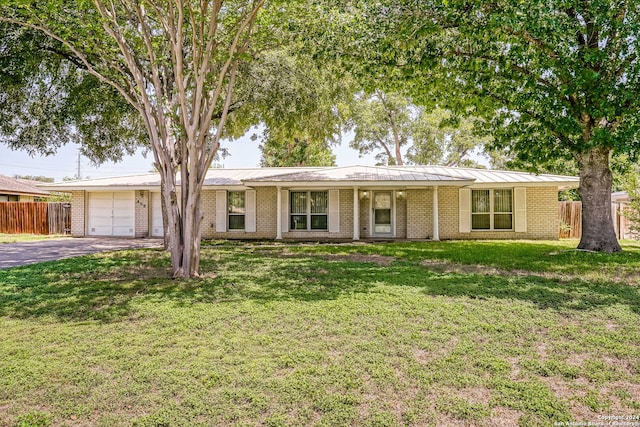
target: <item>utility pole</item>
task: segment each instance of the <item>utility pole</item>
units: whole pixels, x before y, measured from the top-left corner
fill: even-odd
[[[78,150],[77,167],[77,172],[76,179],[79,180],[81,179],[81,155],[80,150]]]

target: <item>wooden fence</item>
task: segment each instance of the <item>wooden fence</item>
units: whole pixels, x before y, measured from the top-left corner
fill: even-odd
[[[0,233],[7,234],[69,234],[71,226],[71,209],[69,203],[25,202],[0,202]]]
[[[560,226],[559,233],[559,238],[580,238],[581,236],[582,223],[581,212],[581,201],[559,201],[559,222]]]

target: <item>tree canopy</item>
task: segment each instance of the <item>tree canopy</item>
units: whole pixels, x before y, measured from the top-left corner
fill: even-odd
[[[51,154],[64,144],[74,142],[81,146],[82,154],[97,163],[107,160],[120,160],[124,155],[133,153],[137,147],[145,144],[146,138],[138,115],[113,88],[100,82],[97,78],[86,73],[82,64],[68,54],[60,43],[37,31],[13,24],[0,22],[0,142],[12,148],[26,151],[32,154]]]
[[[6,1],[0,11],[0,22],[19,25],[47,36],[61,45],[65,53],[101,83],[109,86],[135,111],[143,124],[149,146],[161,177],[163,213],[167,243],[171,253],[173,275],[177,277],[198,276],[201,230],[201,190],[206,172],[217,153],[230,110],[239,68],[251,60],[254,43],[268,43],[275,27],[272,15],[260,15],[266,0],[238,0],[199,2],[177,0],[166,2],[157,1],[133,2],[125,0],[101,0],[70,2],[52,0],[33,3]],[[181,192],[175,191],[179,173]]]
[[[578,165],[581,181],[579,190],[583,203],[583,235],[578,248],[610,252],[620,250],[614,233],[610,210],[611,174],[609,160],[611,153],[627,153],[634,159],[639,149],[640,115],[640,62],[638,58],[638,44],[640,40],[640,9],[636,2],[615,2],[607,0],[514,2],[506,0],[495,2],[457,0],[425,1],[384,0],[377,2],[331,2],[322,20],[331,23],[326,29],[316,28],[327,42],[319,43],[321,54],[343,61],[366,84],[389,87],[407,93],[418,103],[429,106],[438,104],[458,114],[471,114],[485,119],[486,131],[492,135],[494,148],[508,150],[524,162],[541,168],[560,159],[574,159]],[[317,4],[326,6],[327,1],[318,0]]]

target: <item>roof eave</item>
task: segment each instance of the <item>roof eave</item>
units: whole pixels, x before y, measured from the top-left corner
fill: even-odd
[[[418,181],[414,180],[410,181],[398,180],[381,180],[362,181],[340,180],[304,181],[259,181],[243,180],[244,185],[251,187],[325,187],[366,187],[370,186],[381,187],[401,187],[405,188],[418,187],[447,186],[466,186],[472,184],[474,180],[455,180],[447,181],[443,180],[431,181]]]
[[[577,188],[579,184],[578,182],[570,181],[552,181],[548,182],[476,182],[470,185],[470,187],[479,188],[511,187],[556,187],[560,190],[564,190],[568,189]]]
[[[21,196],[41,196],[45,197],[50,195],[50,193],[48,192],[34,192],[20,191],[4,190],[0,190],[0,194],[14,195]]]

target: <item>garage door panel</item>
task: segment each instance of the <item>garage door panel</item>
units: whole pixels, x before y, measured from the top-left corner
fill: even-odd
[[[99,199],[97,200],[90,200],[89,203],[89,207],[94,210],[98,211],[102,210],[107,211],[110,213],[112,208],[112,201],[110,200]]]
[[[154,237],[163,237],[164,235],[161,199],[161,194],[157,192],[151,192],[151,235]]]
[[[126,200],[118,199],[114,199],[113,204],[113,208],[116,209],[123,209],[127,210],[131,208],[133,204],[133,200],[124,199]]]
[[[135,217],[132,213],[132,209],[130,207],[129,209],[123,208],[114,208],[113,210],[113,214],[114,218],[126,218],[131,219]]]
[[[113,220],[113,225],[116,226],[129,226],[129,227],[133,226],[134,218],[133,216],[126,216],[122,214],[118,215],[114,215]]]
[[[112,228],[111,226],[105,227],[96,226],[90,228],[90,235],[101,236],[107,236],[112,235]]]
[[[134,234],[134,230],[132,227],[124,226],[114,226],[113,229],[113,235],[116,236],[133,236]]]
[[[91,227],[111,227],[112,225],[112,220],[111,216],[107,217],[94,217],[92,221],[91,222]]]
[[[88,234],[99,236],[135,236],[135,217],[134,196],[134,192],[98,192],[98,193],[88,193]]]

